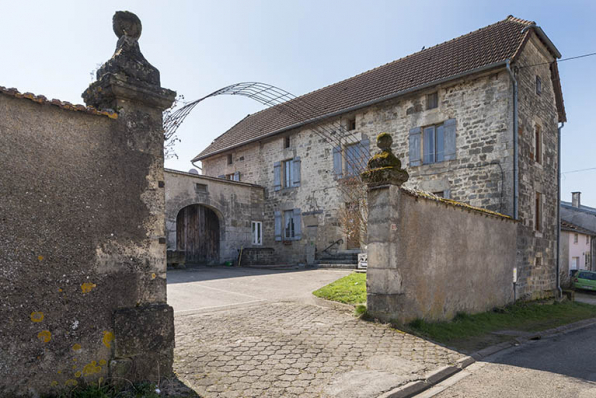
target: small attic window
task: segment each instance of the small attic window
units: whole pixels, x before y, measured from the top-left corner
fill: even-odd
[[[285,149],[290,148],[291,144],[291,138],[292,137],[288,136],[284,138],[284,147]]]
[[[540,95],[542,91],[542,85],[541,78],[538,76],[536,76],[536,94]]]
[[[229,165],[233,164],[233,158],[232,154],[228,154],[227,157],[227,164]]]
[[[427,100],[427,110],[432,109],[434,109],[438,107],[438,92],[433,92],[435,93],[428,94],[426,98]]]
[[[356,119],[355,117],[347,120],[347,125],[348,131],[351,131],[356,129]]]

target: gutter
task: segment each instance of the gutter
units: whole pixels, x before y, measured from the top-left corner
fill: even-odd
[[[519,163],[518,154],[518,83],[511,68],[510,59],[506,60],[506,68],[509,73],[513,83],[513,154],[514,158],[513,165],[514,182],[513,187],[513,217],[516,221],[518,218],[519,182],[518,161]]]
[[[427,83],[401,91],[360,104],[301,122],[288,126],[266,134],[208,154],[203,156],[198,156],[192,159],[191,162],[202,160],[244,145],[262,140],[290,130],[291,130],[329,118],[360,109],[402,96],[420,90],[467,76],[500,67],[509,65],[509,60],[500,61],[474,69]]]
[[[561,203],[561,131],[564,126],[564,122],[561,122],[561,124],[558,128],[558,172],[557,177],[558,185],[557,208],[557,228],[556,235],[557,239],[556,252],[556,286],[558,293],[558,297],[562,299],[562,290],[560,284],[560,243],[561,221],[560,211]]]

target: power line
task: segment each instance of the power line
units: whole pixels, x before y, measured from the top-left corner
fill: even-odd
[[[589,171],[596,170],[596,167],[592,167],[594,168],[579,169],[561,173],[562,174],[567,174],[581,172],[585,171]]]
[[[556,62],[562,62],[576,59],[583,58],[596,55],[596,52],[592,53],[577,56],[561,59]],[[536,64],[532,65],[522,66],[519,68],[525,68],[543,65],[551,64],[551,62],[545,62],[543,63]]]

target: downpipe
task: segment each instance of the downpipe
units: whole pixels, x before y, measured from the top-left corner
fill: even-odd
[[[519,194],[518,161],[518,83],[511,68],[510,60],[506,60],[506,68],[513,82],[513,175],[514,182],[513,185],[513,218],[518,221],[518,198]]]
[[[558,293],[558,298],[561,299],[562,297],[562,289],[560,285],[560,242],[561,220],[560,212],[561,192],[561,132],[565,122],[561,122],[560,126],[558,128],[558,150],[557,177],[558,185],[557,208],[557,226],[556,237],[557,241],[556,248],[556,286]]]

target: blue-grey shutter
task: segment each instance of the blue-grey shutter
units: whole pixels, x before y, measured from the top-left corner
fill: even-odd
[[[343,173],[342,170],[342,151],[341,146],[338,146],[333,148],[333,166],[334,176],[337,180],[338,179],[342,178]]]
[[[445,153],[444,158],[446,160],[451,160],[456,159],[456,119],[449,119],[444,122],[444,149]]]
[[[301,238],[301,213],[300,209],[293,209],[293,214],[294,230],[295,234],[294,239],[296,240],[300,240]]]
[[[281,162],[275,162],[274,165],[274,191],[279,191],[281,188]]]
[[[218,178],[225,179],[225,175],[219,175]]]
[[[447,199],[451,199],[450,193],[452,192],[449,190],[444,190],[443,193],[443,198]]]
[[[293,179],[292,186],[294,187],[298,187],[300,186],[301,176],[301,162],[300,157],[295,157],[292,164],[293,170]]]
[[[274,212],[275,230],[275,241],[281,241],[282,239],[282,215],[281,211],[276,211]]]
[[[240,181],[240,171],[239,173],[238,171],[234,173],[234,180],[236,181]]]
[[[364,138],[360,143],[360,148],[361,160],[362,164],[358,166],[361,172],[365,170],[366,170],[368,161],[370,158],[370,141],[368,138]]]
[[[409,131],[409,166],[420,166],[421,162],[421,127],[415,127]]]

